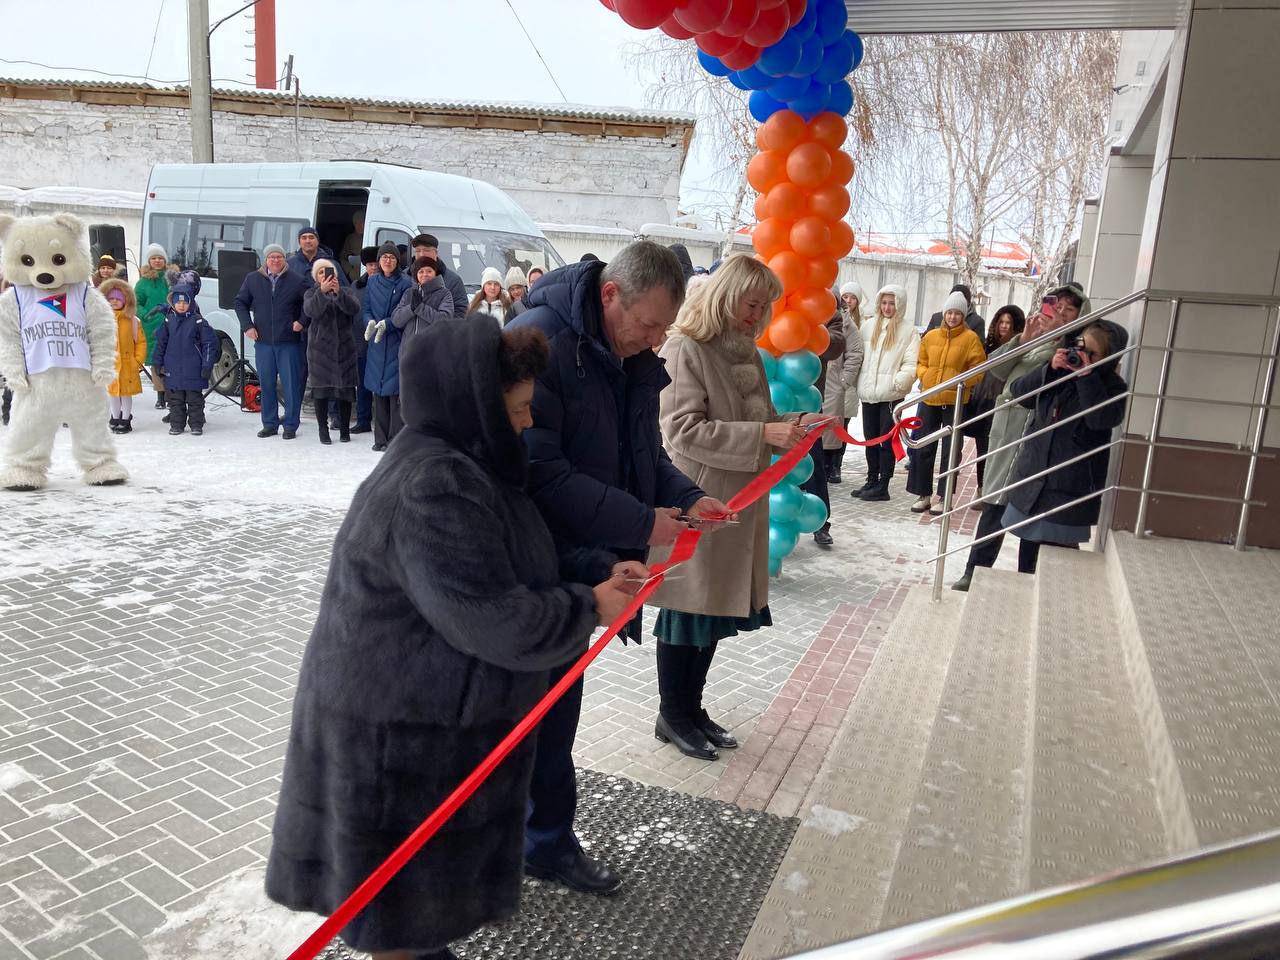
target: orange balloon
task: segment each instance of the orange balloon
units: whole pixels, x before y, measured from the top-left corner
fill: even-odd
[[[854,164],[848,154],[842,151],[835,151],[829,155],[831,162],[831,166],[825,178],[825,185],[846,185],[852,180],[854,173]]]
[[[770,328],[766,327],[760,336],[756,341],[758,347],[762,348],[776,356],[782,352],[772,343],[770,335]]]
[[[842,185],[829,185],[818,188],[810,194],[810,209],[813,214],[828,221],[834,221],[842,219],[850,208],[850,197],[847,189]]]
[[[812,327],[803,315],[792,312],[784,312],[770,323],[768,331],[771,342],[780,351],[784,353],[802,349],[811,337]]]
[[[791,223],[775,218],[769,218],[757,224],[752,234],[752,243],[755,250],[767,260],[784,250],[789,249],[789,236]]]
[[[786,154],[776,151],[765,151],[755,155],[748,164],[747,173],[748,182],[758,193],[767,193],[773,186],[787,178]]]
[[[756,128],[755,139],[759,153],[769,149],[768,138],[764,124]]]
[[[780,252],[769,259],[768,265],[781,282],[785,290],[798,289],[807,277],[808,269],[808,261],[795,252],[788,249]],[[778,342],[775,336],[775,343]]]
[[[831,242],[831,232],[826,222],[817,217],[810,216],[797,221],[791,229],[789,236],[791,249],[807,258],[814,258],[824,255]]]
[[[827,350],[830,344],[830,339],[829,334],[825,326],[819,325],[810,328],[809,337],[804,348],[819,356]]]
[[[755,198],[754,207],[755,216],[757,223],[769,218],[767,198],[767,194],[760,194]]]
[[[831,154],[819,144],[807,141],[796,146],[787,154],[785,169],[786,176],[792,183],[811,188],[819,186],[826,182],[831,172],[832,162]]]
[[[809,287],[828,288],[835,284],[839,273],[839,265],[836,259],[820,257],[810,260],[808,277],[805,286]]]
[[[798,144],[807,138],[807,129],[804,121],[799,114],[789,110],[782,110],[773,114],[759,129],[757,136],[757,142],[767,149],[780,152],[784,154],[788,153]]]
[[[775,186],[768,194],[769,209],[773,215],[784,220],[795,221],[809,214],[809,194],[803,189],[788,181],[783,181]]]
[[[789,308],[806,317],[811,324],[824,324],[836,313],[836,299],[827,287],[810,287],[793,294],[788,300]]]
[[[808,133],[810,138],[831,150],[836,150],[845,142],[848,132],[847,124],[843,118],[832,112],[823,112],[808,123]]]
[[[845,256],[852,250],[854,243],[854,233],[852,228],[845,220],[840,220],[831,223],[829,227],[829,243],[826,251],[828,255],[837,259]]]

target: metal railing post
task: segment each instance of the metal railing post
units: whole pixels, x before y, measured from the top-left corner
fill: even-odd
[[[957,473],[955,469],[958,462],[958,457],[963,445],[963,434],[956,430],[955,425],[963,421],[963,412],[964,384],[960,383],[956,387],[949,447],[946,469],[950,472],[946,475],[943,502],[943,514],[939,528],[938,547],[938,557],[935,565],[933,589],[933,598],[935,602],[941,600],[945,575],[946,556],[951,524],[951,510]]]
[[[1262,394],[1251,447],[1235,544],[1235,550],[1244,550],[1246,546],[1246,534],[1249,516],[1250,502],[1256,477],[1258,458],[1264,442],[1268,415],[1276,372],[1276,356],[1280,349],[1280,310],[1278,310],[1263,381]]]
[[[1152,416],[1152,423],[1144,466],[1134,533],[1136,538],[1145,538],[1145,528],[1150,496],[1148,492],[1151,485],[1155,457],[1157,449],[1154,445],[1159,435],[1169,371],[1176,332],[1176,328],[1181,304],[1181,299],[1171,299],[1171,314],[1165,342],[1166,349],[1162,354],[1158,381]]]

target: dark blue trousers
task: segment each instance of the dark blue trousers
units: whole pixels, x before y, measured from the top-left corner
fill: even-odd
[[[255,345],[255,363],[261,387],[261,417],[264,428],[275,429],[280,426],[277,391],[277,375],[284,393],[283,399],[285,410],[283,424],[286,430],[298,430],[302,400],[302,350],[300,344],[264,344],[260,342]]]
[[[356,394],[355,417],[355,426],[366,427],[371,426],[373,414],[373,395],[364,385],[367,356],[361,353],[358,357],[358,382]]]
[[[573,763],[572,752],[581,711],[584,681],[580,678],[543,719],[537,731],[536,752],[529,799],[525,842],[526,861],[548,865],[566,853],[576,850],[578,841],[572,829],[576,807],[576,775]],[[548,686],[554,685],[566,674],[572,663],[551,671]]]

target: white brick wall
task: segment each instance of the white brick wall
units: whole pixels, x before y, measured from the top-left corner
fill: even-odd
[[[663,139],[599,136],[328,121],[309,117],[304,106],[299,122],[296,148],[293,119],[216,112],[214,116],[215,157],[221,161],[367,159],[404,163],[488,181],[506,191],[537,221],[628,227],[647,222],[670,223],[675,214],[684,149],[677,134]],[[111,188],[143,192],[153,163],[191,160],[189,121],[186,110],[0,98],[0,182],[28,188],[51,185]]]

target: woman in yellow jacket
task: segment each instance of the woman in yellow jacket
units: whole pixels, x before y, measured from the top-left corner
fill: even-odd
[[[108,387],[111,411],[110,426],[113,433],[122,434],[131,432],[133,397],[142,392],[140,371],[146,359],[147,341],[136,313],[136,298],[133,290],[126,282],[113,278],[104,281],[98,289],[114,310],[117,322],[116,378]]]
[[[962,293],[953,292],[944,304],[942,326],[925,334],[921,341],[916,372],[923,389],[927,389],[973,368],[987,359],[982,341],[964,322],[970,306]],[[915,451],[908,474],[907,491],[918,498],[911,508],[911,512],[940,514],[945,478],[938,480],[936,504],[933,496],[935,465],[938,447],[936,442]],[[954,388],[931,396],[920,404],[917,412],[923,422],[921,433],[926,435],[953,421],[956,396]],[[962,382],[966,401],[970,391],[983,378],[981,373]],[[949,462],[950,436],[942,439],[942,462],[944,466]]]

